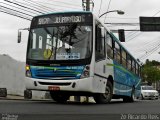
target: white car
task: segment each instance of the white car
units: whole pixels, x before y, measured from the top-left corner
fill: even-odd
[[[159,98],[159,94],[157,90],[156,90],[151,86],[141,86],[141,94],[140,98],[143,99],[158,99]]]

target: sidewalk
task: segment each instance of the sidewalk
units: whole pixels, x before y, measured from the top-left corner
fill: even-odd
[[[44,100],[42,101],[46,100],[44,101],[50,100],[52,99],[42,99],[38,98],[28,99],[24,99],[24,96],[14,95],[7,95],[7,97],[0,97],[0,100],[23,100],[36,101],[40,101]]]
[[[23,100],[25,98],[23,96],[13,95],[7,95],[7,97],[0,97],[0,100]]]

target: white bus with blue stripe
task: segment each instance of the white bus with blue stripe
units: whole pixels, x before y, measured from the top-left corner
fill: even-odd
[[[93,96],[97,104],[98,103],[109,103],[112,98],[123,98],[124,101],[129,102],[133,102],[135,97],[138,97],[140,94],[140,66],[134,57],[125,49],[117,38],[99,22],[97,18],[90,12],[62,12],[60,13],[55,13],[37,16],[33,18],[31,23],[28,44],[26,62],[26,89],[28,90],[49,91],[51,96],[55,101],[60,102],[66,102],[70,96],[76,96],[80,95],[87,96]]]

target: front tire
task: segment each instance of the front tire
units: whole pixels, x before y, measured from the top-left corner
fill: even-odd
[[[59,103],[64,103],[68,101],[66,100],[68,100],[70,96],[65,94],[66,93],[60,92],[50,91],[51,98],[55,101]]]
[[[112,98],[113,92],[113,86],[111,82],[109,81],[108,81],[105,89],[105,93],[101,93],[97,94],[94,95],[94,100],[97,102],[95,103],[101,104],[110,103],[110,102]]]

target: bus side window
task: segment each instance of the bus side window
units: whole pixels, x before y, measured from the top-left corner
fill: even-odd
[[[136,70],[135,65],[135,61],[133,59],[132,64],[132,72],[135,73],[135,68]]]
[[[126,66],[126,52],[122,47],[121,51],[122,57],[122,64],[125,68]]]
[[[109,33],[107,33],[105,38],[106,40],[106,46],[107,56],[112,59],[113,59],[113,42],[111,36],[110,37]]]
[[[104,36],[102,36],[102,31],[100,26],[96,25],[96,38],[95,42],[96,40],[95,45],[95,57],[96,61],[98,61],[105,58],[105,48],[104,44],[105,46],[104,40]]]
[[[141,66],[139,64],[139,77],[141,77]]]
[[[137,62],[136,64],[136,72],[137,76],[139,74],[139,70]]]
[[[127,56],[127,69],[131,71],[132,69],[131,70],[132,66],[132,60],[130,55],[128,53]]]
[[[120,62],[120,57],[121,59],[120,52],[120,47],[118,43],[116,41],[115,43],[114,54],[114,58],[119,64]]]

